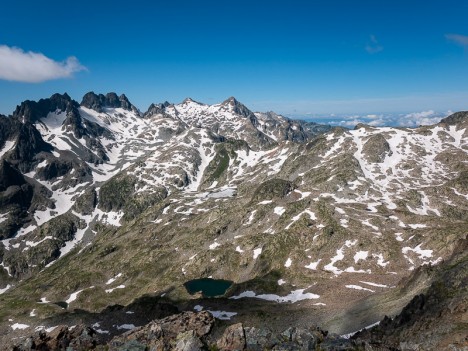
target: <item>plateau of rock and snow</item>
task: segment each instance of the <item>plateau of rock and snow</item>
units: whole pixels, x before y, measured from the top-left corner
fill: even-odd
[[[179,104],[153,104],[143,114],[123,95],[90,93],[79,104],[66,94],[20,104],[11,116],[0,116],[0,332],[6,336],[63,323],[75,324],[82,320],[111,336],[147,322],[147,310],[135,301],[157,301],[183,310],[204,309],[221,319],[259,324],[267,322],[281,330],[285,325],[318,324],[334,333],[347,334],[379,321],[386,315],[396,315],[415,295],[427,290],[432,282],[429,272],[451,258],[468,232],[468,112],[455,113],[435,125],[416,128],[378,128],[362,125],[350,130],[289,119],[271,112],[256,114],[232,97],[219,104],[207,105],[188,99]],[[225,298],[213,299],[189,295],[182,285],[187,280],[207,277],[234,281]],[[108,307],[114,305],[126,306],[117,317]],[[120,321],[111,324],[109,316]]]

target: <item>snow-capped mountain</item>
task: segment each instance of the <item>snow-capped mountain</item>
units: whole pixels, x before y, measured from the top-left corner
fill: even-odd
[[[66,307],[81,308],[94,313],[112,304],[128,305],[134,298],[152,293],[172,301],[185,301],[183,309],[194,307],[182,284],[191,279],[210,277],[232,280],[234,284],[223,307],[236,309],[233,313],[246,317],[245,299],[265,304],[265,313],[273,313],[269,300],[294,313],[296,323],[319,322],[334,332],[345,334],[380,320],[386,314],[396,313],[416,294],[429,285],[430,279],[413,281],[400,288],[411,273],[424,265],[436,266],[451,255],[459,240],[468,234],[468,112],[457,113],[432,126],[416,128],[375,128],[363,125],[349,130],[289,119],[271,112],[255,113],[233,98],[211,106],[188,99],[179,104],[153,104],[143,114],[123,95],[90,93],[79,103],[64,94],[34,102],[25,100],[10,117],[0,116],[0,280],[1,306],[11,306],[21,299],[22,308],[8,310],[15,320],[34,327],[63,308],[45,301],[66,301]],[[13,324],[0,314],[6,332]],[[34,309],[41,317],[21,317]],[[350,314],[357,318],[343,318]]]
[[[151,194],[159,194],[164,197],[176,190],[195,191],[199,188],[217,185],[204,178],[205,171],[212,161],[219,162],[220,153],[223,163],[228,156],[215,150],[217,144],[224,144],[226,140],[240,142],[245,152],[237,157],[241,165],[232,167],[234,174],[227,185],[235,186],[234,181],[241,178],[242,168],[248,165],[252,157],[260,158],[266,151],[250,151],[252,147],[258,149],[278,149],[278,140],[291,138],[289,131],[277,128],[274,140],[257,127],[265,124],[258,122],[256,116],[233,97],[220,104],[210,106],[201,104],[188,99],[177,105],[168,104],[152,105],[144,115],[129,102],[125,95],[118,96],[114,93],[96,95],[91,92],[85,95],[80,105],[67,95],[56,94],[39,102],[27,101],[18,106],[11,117],[2,117],[5,134],[2,140],[2,167],[5,191],[11,186],[23,186],[15,189],[3,207],[1,232],[7,251],[37,246],[34,241],[28,246],[28,237],[10,247],[10,239],[16,242],[50,220],[65,214],[72,217],[74,222],[99,220],[105,223],[118,224],[124,212],[119,204],[108,204],[103,198],[94,212],[86,208],[80,216],[72,206],[82,203],[81,197],[92,197],[96,202],[101,184],[118,175],[116,179],[125,178],[133,188],[131,196],[148,198]],[[275,115],[275,123],[282,123],[297,130],[303,142],[330,127],[309,123],[297,122]],[[76,242],[89,227],[85,227],[65,239]],[[34,266],[47,263],[58,256],[58,252],[41,262],[34,262]],[[14,276],[24,274],[12,267],[10,274]],[[314,131],[304,132],[304,125],[314,127]],[[265,158],[266,163],[277,160]],[[65,242],[58,242],[56,250]],[[249,142],[242,140],[243,135]]]

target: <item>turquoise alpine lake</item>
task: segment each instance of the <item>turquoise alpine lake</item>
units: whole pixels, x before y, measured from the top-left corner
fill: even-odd
[[[232,281],[218,279],[204,278],[196,279],[187,281],[184,285],[189,294],[194,294],[200,291],[204,297],[211,297],[220,296],[224,295],[227,290],[233,283]]]

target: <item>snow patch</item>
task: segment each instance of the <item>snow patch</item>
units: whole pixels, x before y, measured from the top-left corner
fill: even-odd
[[[234,316],[238,314],[236,312],[218,311],[207,310],[213,317],[218,319],[221,320],[229,320]]]
[[[406,255],[409,251],[411,251],[417,254],[418,254],[420,259],[431,258],[433,250],[425,250],[421,248],[421,245],[423,244],[420,244],[413,248],[409,247],[403,247],[402,249],[402,253]]]
[[[14,323],[16,324],[11,325],[11,328],[14,330],[23,330],[29,328],[29,325],[18,323]]]
[[[318,259],[317,261],[313,262],[312,262],[308,265],[304,266],[305,268],[313,270],[317,270],[318,265],[322,259]]]
[[[341,335],[339,336],[346,339],[348,339],[356,333],[361,330],[366,329],[366,330],[371,328],[380,324],[380,321],[378,321],[361,329],[347,334]]]
[[[109,279],[105,284],[108,285],[112,284],[114,281],[122,276],[122,273],[117,274],[115,277]]]
[[[278,207],[280,206],[274,208],[274,213],[280,216],[285,212],[285,209],[282,207]]]
[[[123,289],[127,286],[123,285],[120,285],[114,288],[108,289],[105,290],[106,293],[112,293],[114,290],[119,289]]]
[[[385,267],[391,262],[387,261],[385,262],[384,258],[382,254],[374,254],[371,256],[378,259],[377,264],[380,266]]]
[[[225,198],[232,197],[236,195],[236,188],[226,188],[218,191],[209,193],[207,196],[209,198]]]
[[[354,256],[354,260],[356,264],[357,262],[358,264],[359,260],[364,260],[366,259],[368,255],[368,251],[358,251]]]
[[[15,141],[9,141],[7,140],[4,145],[2,149],[0,151],[0,158],[14,147],[15,143]]]
[[[370,286],[378,287],[387,288],[388,288],[388,286],[383,284],[373,283],[371,282],[361,281],[359,282]]]
[[[253,220],[254,220],[255,214],[257,210],[253,210],[255,211],[252,211],[247,222],[243,225],[248,225],[252,224]]]
[[[256,248],[258,249],[254,249],[253,252],[253,259],[257,259],[258,257],[262,252],[262,248]]]
[[[117,326],[115,327],[119,330],[125,329],[123,330],[132,330],[136,328],[137,327],[133,324],[123,324],[119,326]]]
[[[5,288],[1,289],[0,290],[0,295],[3,294],[12,287],[9,283]]]
[[[362,290],[371,292],[375,292],[376,291],[366,288],[362,287],[358,285],[345,285],[345,287],[351,289]]]
[[[344,259],[344,248],[347,247],[351,247],[357,244],[357,240],[351,241],[352,240],[347,240],[343,246],[340,249],[336,250],[336,254],[335,256],[331,258],[331,261],[328,265],[324,266],[324,270],[330,271],[334,273],[335,275],[339,275],[344,272],[333,265],[335,264],[335,263]]]
[[[428,226],[425,224],[409,224],[407,225],[413,229],[425,228]]]
[[[262,294],[258,295],[252,291],[245,291],[239,295],[230,297],[230,299],[252,298],[256,298],[280,303],[284,303],[288,302],[295,303],[295,302],[309,299],[317,299],[321,296],[311,293],[304,293],[305,289],[300,289],[291,291],[291,293],[285,296],[281,296],[273,294]]]
[[[92,287],[82,289],[75,292],[71,294],[67,300],[65,301],[68,305],[69,304],[77,299],[78,295],[85,290],[94,288],[94,286],[90,286]]]
[[[216,249],[217,247],[221,246],[219,243],[215,242],[213,243],[210,245],[209,244],[209,249],[212,250]]]

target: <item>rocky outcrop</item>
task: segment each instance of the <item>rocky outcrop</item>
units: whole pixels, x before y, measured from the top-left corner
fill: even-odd
[[[24,173],[30,172],[36,163],[35,156],[41,152],[50,152],[54,149],[51,145],[44,141],[39,131],[31,123],[26,123],[21,125],[17,136],[15,145],[8,155],[7,159],[17,168]]]
[[[17,185],[18,186],[25,184],[24,178],[20,172],[11,166],[8,162],[4,160],[0,160],[0,192],[4,191],[11,186]]]
[[[366,142],[363,147],[362,152],[365,156],[368,162],[376,163],[380,163],[384,162],[386,155],[391,156],[391,151],[390,146],[385,138],[382,134],[375,134],[369,138]]]
[[[86,189],[84,193],[77,199],[73,207],[74,210],[81,214],[86,215],[91,215],[94,210],[97,204],[98,198],[96,190],[93,186],[90,188]]]
[[[0,239],[10,238],[25,223],[31,220],[30,213],[38,209],[43,209],[47,206],[53,206],[53,202],[49,199],[51,191],[36,182],[24,177],[21,173],[8,162],[3,159],[0,163],[0,208],[3,213],[7,213],[7,218],[3,221],[0,227]]]
[[[147,325],[130,331],[112,339],[109,343],[109,350],[122,351],[131,349],[140,350],[176,350],[195,351],[205,349],[216,349],[224,351],[243,350],[309,350],[327,350],[331,351],[358,350],[365,350],[365,342],[358,343],[354,341],[331,336],[319,328],[291,327],[281,332],[275,332],[267,328],[245,327],[240,323],[234,324],[227,327],[217,326],[212,316],[207,312],[185,312],[158,321],[154,321]]]
[[[256,119],[255,115],[244,105],[237,100],[237,99],[233,97],[230,97],[224,101],[221,105],[224,106],[232,111],[237,114],[242,116],[246,118],[250,118],[255,124]]]
[[[272,179],[266,181],[259,186],[255,191],[252,197],[252,201],[271,200],[277,198],[283,198],[294,189],[294,184],[289,181],[281,179]]]
[[[12,348],[12,351],[32,351],[36,350],[53,351],[71,350],[76,351],[86,351],[96,349],[97,345],[102,344],[96,331],[89,327],[83,325],[79,325],[74,327],[59,326],[49,333],[44,330],[40,331],[35,335],[26,339]]]
[[[174,349],[188,351],[200,350],[203,345],[201,341],[211,330],[214,324],[214,318],[207,312],[202,312],[198,313],[192,312],[184,312],[184,313],[168,317],[160,320],[154,321],[145,326],[137,328],[113,339],[109,343],[109,350],[120,351],[128,350],[131,347],[137,350],[144,350],[148,349],[161,350]]]
[[[3,256],[3,264],[9,267],[10,276],[17,278],[21,278],[29,275],[38,268],[41,268],[58,258],[61,254],[61,249],[67,241],[72,240],[77,230],[82,229],[83,224],[78,217],[67,213],[54,218],[29,234],[30,243],[25,242],[20,239],[12,239],[11,243],[12,247],[4,250],[3,246],[0,250],[0,256]]]
[[[160,103],[156,104],[152,103],[149,107],[147,111],[144,113],[143,117],[147,118],[148,117],[159,114],[165,114],[165,108],[171,105],[169,102],[165,101],[164,103]]]
[[[224,350],[228,351],[235,350],[241,350],[245,349],[246,343],[246,339],[244,329],[242,323],[238,323],[227,327],[220,339],[217,341],[217,345],[220,350]]]
[[[24,101],[21,105],[17,106],[13,113],[13,117],[17,119],[23,123],[34,123],[38,121],[38,120],[47,116],[49,112],[53,112],[58,110],[62,111],[66,111],[69,106],[73,106],[77,107],[78,103],[72,99],[67,93],[62,94],[55,94],[50,97],[46,99],[42,99],[37,102],[28,100]]]
[[[149,324],[134,329],[106,341],[99,337],[94,329],[81,325],[71,328],[64,326],[57,327],[51,332],[40,331],[36,335],[26,338],[8,350],[19,351],[46,350],[51,351],[74,350],[72,351],[93,350],[124,351],[168,350],[187,351],[213,350],[228,351],[240,350],[258,351],[265,350],[325,350],[329,351],[374,350],[364,342],[357,342],[332,336],[318,328],[291,327],[281,332],[274,332],[267,328],[244,327],[240,322],[226,327],[217,324],[210,312],[185,312],[150,322]]]
[[[122,108],[131,111],[133,110],[138,111],[130,102],[127,97],[123,94],[119,97],[116,93],[112,92],[105,94],[107,95],[100,94],[96,94],[93,92],[89,92],[84,95],[82,100],[81,105],[82,106],[92,109],[98,112],[103,112],[103,108]]]
[[[454,125],[462,123],[468,122],[468,111],[459,111],[441,120],[441,123],[444,123],[450,125]]]
[[[305,143],[312,140],[313,138],[330,130],[332,128],[327,125],[323,125],[302,120],[293,120],[277,114],[274,112],[270,111],[265,113],[256,112],[255,115],[257,118],[256,125],[259,130],[268,135],[273,136],[278,141],[290,141],[296,143]]]
[[[78,109],[74,106],[69,106],[66,111],[66,118],[63,123],[64,130],[72,133],[76,139],[84,139],[87,147],[90,155],[86,159],[87,162],[98,163],[109,160],[106,151],[101,142],[101,138],[112,140],[114,139],[112,134],[106,129],[101,126],[97,123],[82,118]]]
[[[4,147],[6,141],[11,140],[13,140],[17,134],[21,124],[18,120],[10,117],[6,117],[6,116],[0,114],[0,149]]]

